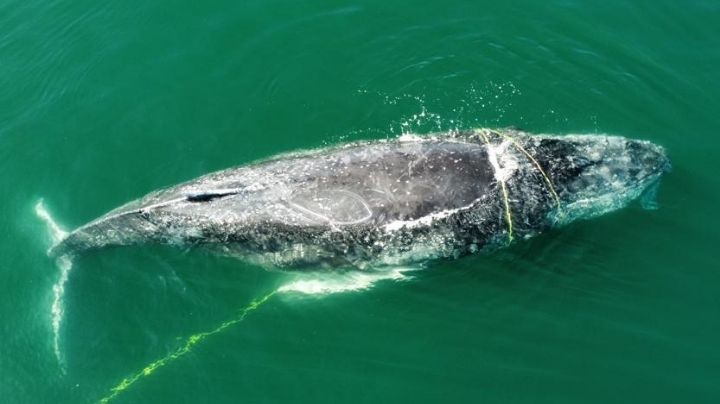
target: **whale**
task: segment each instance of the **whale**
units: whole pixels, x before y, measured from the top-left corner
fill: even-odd
[[[671,166],[664,148],[651,142],[601,134],[531,134],[515,128],[479,128],[421,135],[407,134],[391,139],[354,142],[306,151],[286,153],[245,165],[211,173],[183,183],[158,190],[123,205],[65,235],[48,251],[52,257],[72,257],[103,248],[153,243],[200,247],[271,268],[366,268],[376,265],[400,265],[427,260],[456,258],[470,254],[491,251],[554,229],[620,209],[655,187]]]

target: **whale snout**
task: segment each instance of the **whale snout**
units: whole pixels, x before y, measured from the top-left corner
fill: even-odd
[[[597,135],[578,138],[572,138],[577,153],[575,157],[576,167],[576,176],[569,178],[568,186],[570,191],[588,195],[596,194],[601,195],[610,192],[617,192],[626,193],[645,187],[659,178],[664,173],[670,170],[670,162],[663,147],[648,141],[627,139],[622,137]]]
[[[562,222],[597,216],[622,207],[642,195],[645,190],[657,184],[662,175],[670,169],[670,162],[664,148],[649,141],[633,140],[618,136],[596,135],[569,135],[559,138],[551,139],[548,143],[562,139],[564,147],[554,146],[568,157],[561,158],[552,150],[557,165],[562,167],[561,171],[567,175],[556,178],[560,196],[565,210]]]
[[[635,179],[638,182],[656,178],[666,172],[670,172],[671,166],[670,161],[664,148],[648,141],[632,140],[626,140],[626,147],[629,161],[631,162],[631,166],[635,166],[633,171]]]

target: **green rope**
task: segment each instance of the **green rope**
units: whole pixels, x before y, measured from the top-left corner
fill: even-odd
[[[109,402],[128,389],[134,384],[141,379],[151,375],[160,368],[182,357],[191,351],[194,346],[211,336],[221,332],[227,328],[244,320],[247,315],[258,308],[279,291],[274,290],[261,298],[253,301],[239,312],[238,316],[221,324],[213,330],[192,335],[186,339],[184,344],[164,357],[149,364],[139,371],[124,379],[117,385],[110,389],[110,394],[98,401],[99,404],[104,404]]]
[[[548,175],[543,169],[539,163],[523,146],[512,137],[508,135],[498,132],[491,132],[509,140],[521,151],[532,161],[538,170],[545,180],[549,190],[551,193],[559,211],[561,208],[559,196],[556,191],[552,181]]]

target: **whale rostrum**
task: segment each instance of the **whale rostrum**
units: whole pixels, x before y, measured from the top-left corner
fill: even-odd
[[[514,129],[481,129],[424,135],[404,135],[396,139],[352,143],[320,149],[286,154],[252,164],[208,174],[185,183],[154,192],[122,206],[72,232],[50,250],[53,256],[74,255],[92,249],[152,242],[204,246],[266,266],[281,267],[360,267],[402,264],[429,259],[451,257],[497,248],[559,226],[621,208],[657,183],[670,164],[663,149],[649,142],[604,135],[533,135]]]

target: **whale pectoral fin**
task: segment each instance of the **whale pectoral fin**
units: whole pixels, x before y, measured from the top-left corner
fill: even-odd
[[[288,202],[288,206],[299,214],[309,220],[332,225],[350,225],[363,223],[371,219],[373,215],[372,209],[365,199],[356,193],[348,190],[340,189],[325,190],[310,192],[301,192],[294,195]]]
[[[657,196],[659,189],[660,181],[658,180],[652,184],[644,190],[640,197],[640,204],[643,209],[648,210],[656,210],[660,207],[657,200]]]

